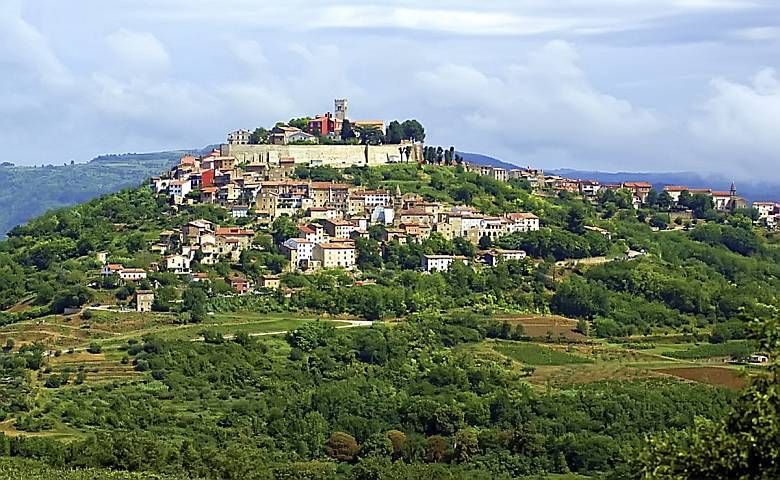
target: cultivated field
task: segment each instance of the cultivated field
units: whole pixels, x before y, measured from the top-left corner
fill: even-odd
[[[495,318],[500,321],[506,321],[513,325],[518,324],[522,325],[527,336],[533,339],[544,340],[556,340],[560,339],[565,341],[580,342],[584,342],[588,341],[588,337],[576,331],[577,321],[563,317],[554,315],[546,315],[542,316],[538,315],[502,315]]]

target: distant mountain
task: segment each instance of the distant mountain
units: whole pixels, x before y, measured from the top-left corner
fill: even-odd
[[[7,164],[0,165],[0,203],[3,207],[0,211],[0,239],[12,228],[50,209],[81,203],[104,194],[115,192],[127,187],[135,186],[151,176],[157,175],[173,166],[185,152],[199,153],[203,150],[197,149],[138,154],[134,153],[99,156],[87,163],[63,165],[59,166],[49,165],[40,167],[14,166]],[[204,150],[211,150],[207,146]]]
[[[545,172],[570,178],[596,180],[603,183],[617,183],[625,181],[642,181],[650,183],[659,191],[666,185],[680,185],[695,188],[710,188],[714,190],[728,191],[733,180],[717,174],[700,174],[692,172],[606,172],[569,169],[545,170]],[[736,182],[738,194],[750,201],[760,201],[765,200],[780,201],[780,183],[754,181],[752,182]]]
[[[730,188],[732,180],[717,174],[700,174],[692,172],[604,172],[560,168],[546,171],[544,172],[569,178],[596,180],[603,183],[618,183],[626,181],[644,181],[650,183],[658,190],[662,189],[664,185],[681,185],[693,188],[709,188],[726,191]],[[756,181],[752,182],[736,182],[738,193],[749,201],[780,201],[780,183]],[[458,152],[467,162],[509,169],[520,168],[519,166],[485,155],[474,153]]]
[[[471,163],[496,167],[500,168],[511,169],[519,168],[517,165],[511,164],[495,158],[483,154],[464,152],[457,152],[466,162]]]

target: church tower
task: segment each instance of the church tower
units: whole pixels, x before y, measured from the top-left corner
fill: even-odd
[[[346,98],[342,99],[334,99],[334,111],[336,119],[343,122],[347,117],[348,102]]]
[[[730,196],[733,198],[737,196],[737,190],[734,182],[732,182],[730,189]]]

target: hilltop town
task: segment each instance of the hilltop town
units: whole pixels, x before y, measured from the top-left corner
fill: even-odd
[[[285,271],[315,272],[321,269],[357,269],[357,239],[376,239],[384,249],[390,243],[422,242],[435,234],[448,241],[464,241],[480,250],[477,260],[492,266],[500,260],[518,260],[526,257],[526,251],[492,248],[502,237],[518,232],[537,232],[543,224],[533,212],[515,211],[493,216],[466,204],[449,204],[428,199],[416,193],[403,193],[399,185],[394,189],[373,189],[347,182],[314,179],[318,172],[326,177],[332,169],[348,173],[350,169],[372,166],[411,164],[433,164],[456,168],[501,182],[524,182],[537,196],[574,195],[594,203],[605,197],[634,208],[653,207],[668,213],[648,219],[655,229],[685,228],[698,219],[744,211],[758,224],[775,229],[780,221],[780,204],[773,202],[755,202],[751,211],[732,185],[728,192],[669,185],[659,192],[646,182],[611,184],[544,174],[541,169],[525,168],[508,169],[466,163],[451,149],[423,147],[424,130],[416,120],[411,127],[394,122],[388,128],[379,120],[349,122],[346,99],[335,100],[335,115],[330,113],[279,124],[269,130],[240,130],[227,134],[227,142],[204,157],[185,155],[172,170],[151,180],[154,190],[176,207],[210,205],[225,209],[235,226],[221,226],[204,219],[193,220],[174,231],[166,229],[150,250],[162,256],[157,268],[200,281],[208,275],[192,271],[192,262],[207,266],[224,261],[238,263],[243,252],[251,248],[257,231],[267,231],[281,216],[291,220],[295,230],[278,244],[288,262]],[[469,261],[464,255],[424,255],[418,267],[424,271],[447,270],[455,260]],[[105,265],[103,275],[118,274],[122,280],[145,276],[145,272],[116,265]],[[227,279],[236,291],[243,294],[256,287],[248,278],[237,276]],[[260,279],[260,287],[275,288],[279,286],[278,272],[269,272]],[[609,236],[609,231],[591,225],[587,228]],[[396,143],[387,144],[389,129]]]

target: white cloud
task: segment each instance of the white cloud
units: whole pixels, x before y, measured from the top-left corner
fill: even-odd
[[[537,150],[568,150],[568,157],[584,159],[609,152],[611,158],[618,154],[627,154],[653,137],[665,126],[653,111],[634,106],[628,101],[602,92],[593,86],[580,66],[576,50],[566,42],[554,41],[527,55],[524,61],[508,66],[489,76],[470,66],[445,64],[417,75],[417,80],[432,107],[445,108],[455,116],[450,123],[453,127],[452,138],[459,137],[467,142],[500,145],[506,150],[515,151],[521,164],[523,156]]]
[[[170,64],[169,55],[162,43],[152,34],[147,32],[138,32],[121,28],[107,36],[107,41],[114,55],[114,63],[122,70],[131,75],[159,74],[167,70]]]
[[[780,158],[780,85],[777,73],[771,69],[763,69],[754,76],[750,83],[744,84],[720,78],[711,81],[712,95],[703,105],[701,115],[691,121],[688,127],[698,143],[698,148],[711,159],[729,165],[740,174],[760,174],[762,178],[770,177],[780,180],[780,168],[776,168]],[[767,168],[773,164],[775,168]]]
[[[734,37],[746,40],[755,41],[767,41],[780,39],[780,27],[769,27],[763,26],[761,27],[754,27],[736,30],[732,34]]]
[[[27,71],[33,74],[39,82],[53,88],[67,87],[72,80],[70,72],[62,63],[52,49],[48,39],[37,29],[22,17],[21,0],[4,0],[0,5],[0,61],[5,60],[11,62],[23,71]],[[17,75],[21,70],[17,70]]]

